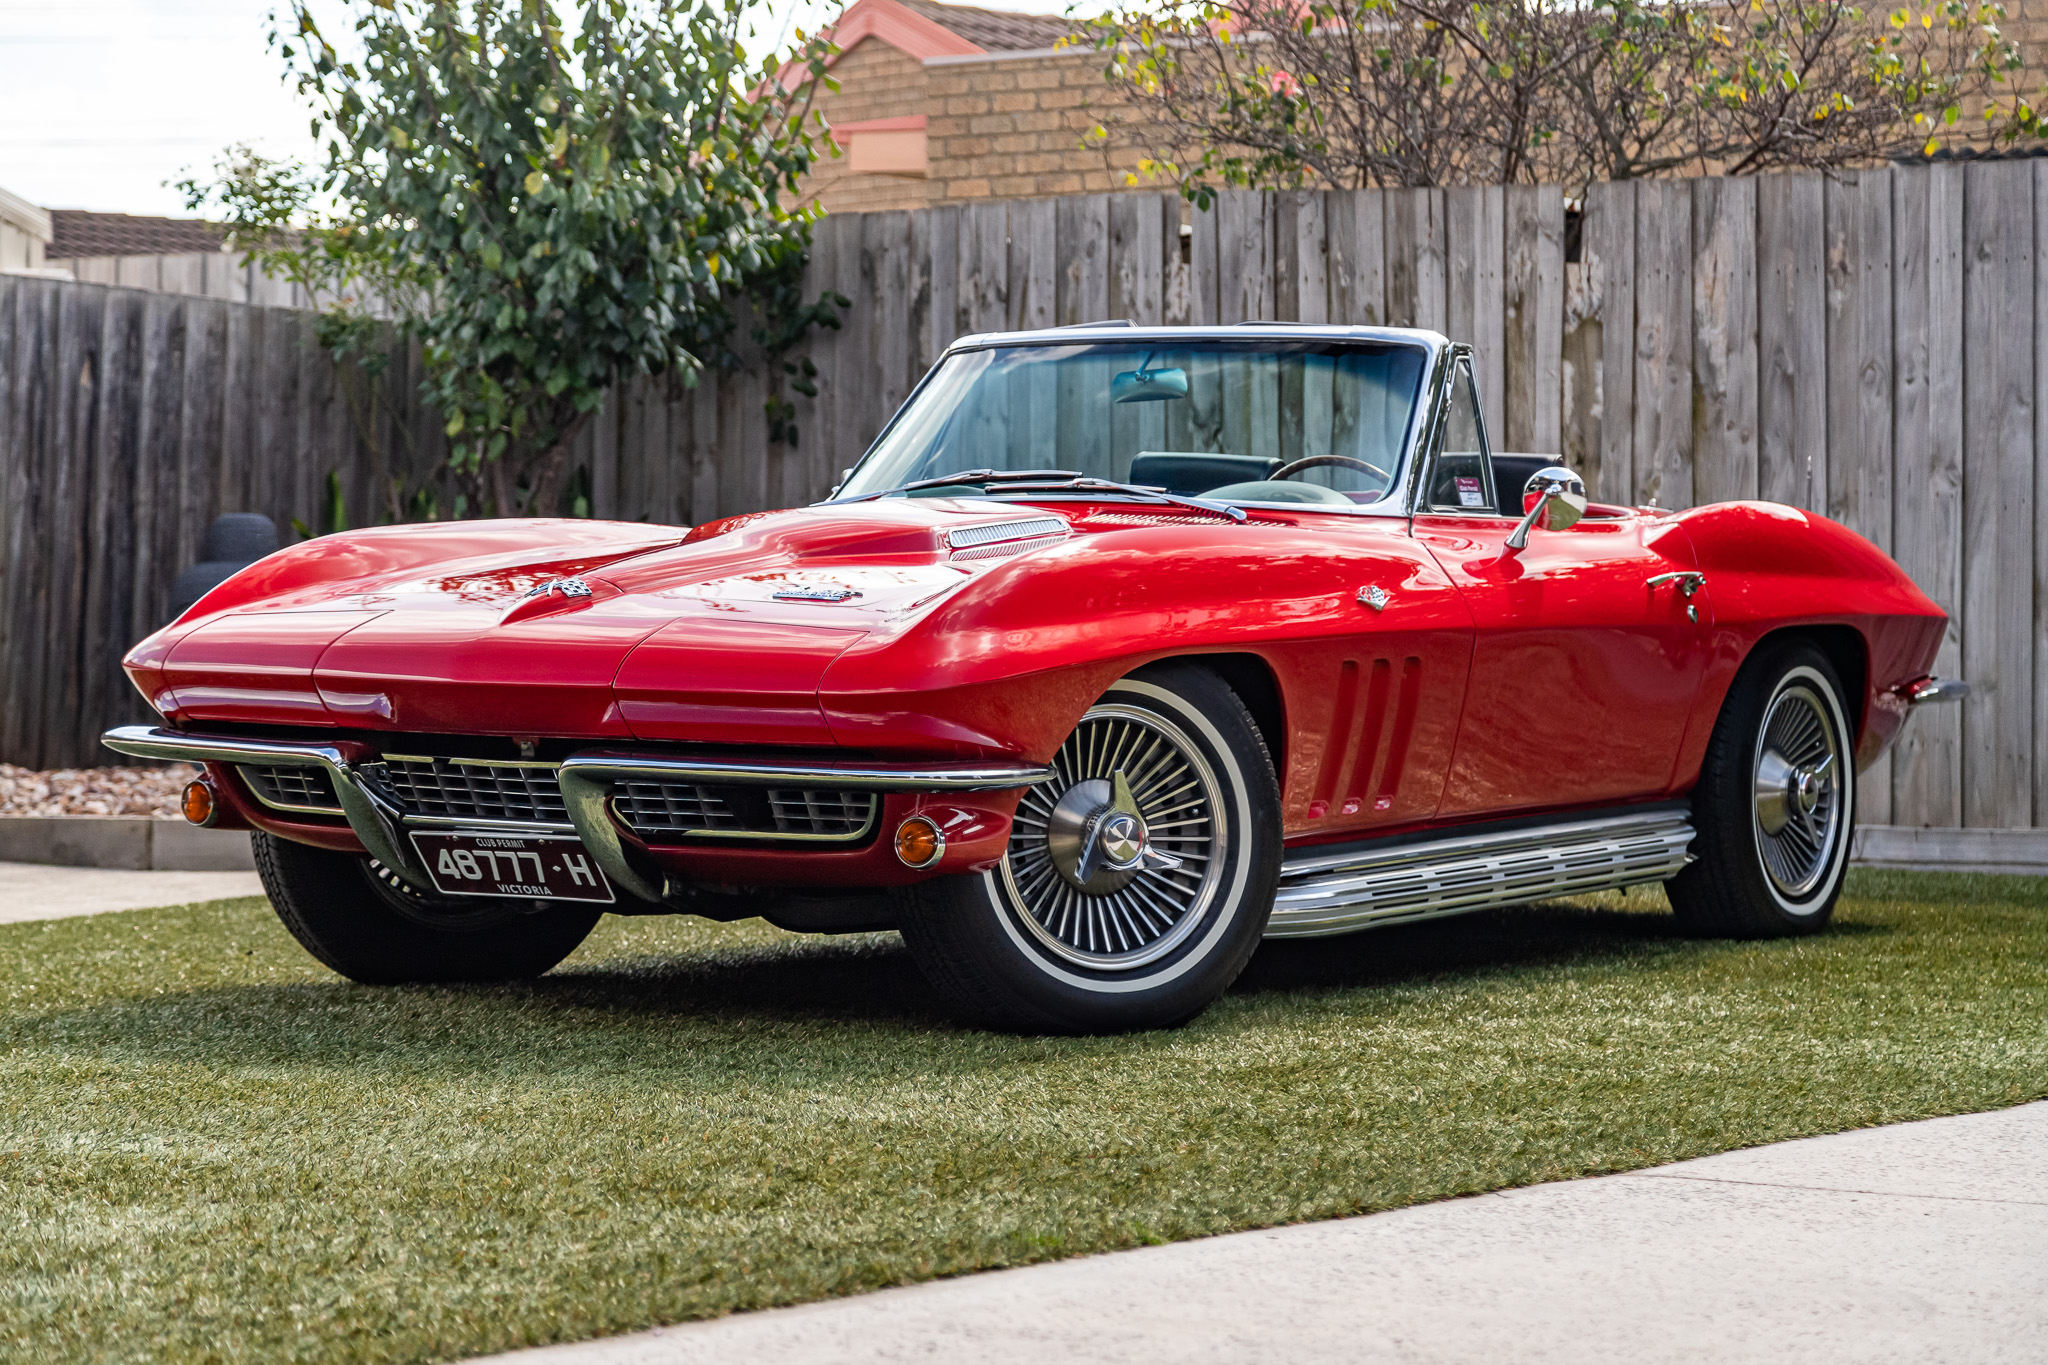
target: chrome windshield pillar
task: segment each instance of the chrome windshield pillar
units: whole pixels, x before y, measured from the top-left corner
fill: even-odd
[[[435,885],[403,832],[402,814],[359,780],[346,750],[338,745],[315,742],[252,740],[196,735],[150,726],[132,725],[113,728],[101,740],[111,750],[130,756],[169,761],[230,764],[257,763],[275,766],[320,767],[328,773],[348,824],[370,855],[418,888]]]

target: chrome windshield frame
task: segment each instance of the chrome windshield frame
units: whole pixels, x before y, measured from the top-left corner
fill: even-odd
[[[1062,346],[1093,343],[1168,344],[1195,341],[1258,341],[1395,344],[1419,347],[1426,351],[1423,374],[1402,446],[1401,465],[1386,495],[1371,503],[1347,507],[1318,503],[1239,501],[1239,506],[1297,513],[1314,512],[1340,516],[1411,517],[1422,485],[1423,468],[1439,437],[1454,349],[1469,354],[1469,346],[1455,347],[1442,333],[1421,329],[1258,322],[1221,326],[1150,326],[1094,324],[1029,331],[971,334],[955,339],[924,374],[829,496],[815,505],[869,498],[874,494],[839,495],[909,413],[947,360],[957,355],[989,349]],[[1052,500],[1043,493],[1022,495],[1021,501]],[[1002,497],[1000,488],[983,496]],[[1069,493],[1050,497],[1072,499]]]

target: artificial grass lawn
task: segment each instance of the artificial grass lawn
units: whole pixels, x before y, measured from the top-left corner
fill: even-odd
[[[894,936],[803,940],[755,923],[611,919],[551,978],[516,988],[363,989],[336,980],[298,950],[259,899],[0,927],[0,1358],[429,1361],[873,1288],[894,1282],[1628,1168],[1816,1132],[2021,1103],[2048,1093],[2048,881],[1857,873],[1830,935],[1760,944],[1684,941],[1651,892],[1265,947],[1232,995],[1188,1029],[1111,1040],[1016,1039],[960,1030],[941,1019]]]

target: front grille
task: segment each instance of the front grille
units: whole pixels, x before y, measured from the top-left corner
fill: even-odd
[[[851,837],[864,831],[873,815],[876,797],[870,792],[825,789],[769,789],[766,795],[777,832],[806,834],[822,837]]]
[[[242,765],[237,769],[256,796],[267,805],[288,810],[340,813],[341,808],[328,773],[324,768],[312,766],[280,766]]]
[[[684,835],[847,842],[861,838],[871,830],[879,805],[872,792],[831,788],[774,788],[746,785],[703,785],[680,781],[626,780],[612,786],[612,806],[619,819],[636,834],[656,842]],[[388,755],[359,766],[360,780],[409,816],[455,821],[473,820],[562,825],[570,823],[554,764]],[[247,765],[241,768],[252,790],[266,803],[280,808],[342,812],[328,774],[318,767]]]
[[[681,783],[627,781],[614,787],[613,807],[621,820],[636,833],[651,839],[678,834],[721,834],[851,841],[866,833],[873,820],[877,800],[871,792],[834,789],[792,789],[694,785]]]
[[[388,756],[363,767],[364,777],[382,788],[409,814],[452,819],[480,819],[567,824],[568,816],[552,765],[528,765],[461,760]]]
[[[621,820],[638,833],[677,832],[701,832],[740,828],[737,817],[724,800],[705,786],[641,782],[621,782],[614,787],[614,808]]]

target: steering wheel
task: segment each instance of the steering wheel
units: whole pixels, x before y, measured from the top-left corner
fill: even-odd
[[[1349,466],[1364,470],[1380,478],[1384,484],[1392,484],[1392,476],[1377,466],[1361,459],[1335,454],[1326,454],[1301,458],[1288,463],[1268,474],[1266,478],[1271,481],[1284,480],[1297,473],[1311,468],[1329,466]]]

